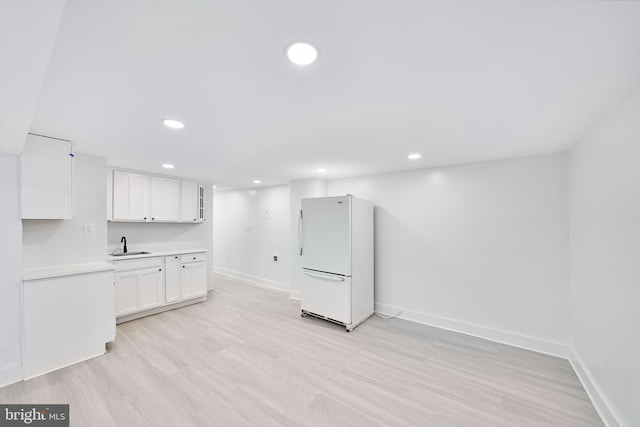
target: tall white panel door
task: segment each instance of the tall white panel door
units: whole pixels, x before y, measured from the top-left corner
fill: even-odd
[[[139,291],[138,295],[139,309],[147,309],[162,305],[164,303],[163,286],[164,282],[163,281],[164,277],[161,268],[139,272],[138,287]]]
[[[202,262],[191,263],[183,264],[181,270],[182,296],[182,300],[194,298],[206,295],[207,290],[206,283],[206,263]]]
[[[351,275],[351,225],[350,208],[351,200],[350,196],[341,196],[337,197],[307,198],[302,200],[301,226],[300,241],[303,268],[336,274]]]
[[[134,271],[134,272],[115,273],[114,277],[115,281],[115,315],[118,316],[125,315],[138,310],[138,273]]]
[[[147,221],[149,218],[149,176],[145,175],[117,170],[113,172],[113,220],[132,221]]]
[[[152,176],[151,179],[151,221],[180,221],[180,181],[176,179]]]
[[[200,185],[198,185],[198,194],[197,217],[197,222],[203,222],[206,220],[205,215],[205,190],[204,186]]]
[[[186,181],[181,181],[181,222],[198,222],[198,214],[197,210],[198,196],[198,185],[196,182]]]
[[[176,255],[165,257],[165,303],[179,302],[181,298],[181,278],[180,257]]]

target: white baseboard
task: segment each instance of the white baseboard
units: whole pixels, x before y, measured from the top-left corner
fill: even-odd
[[[621,425],[618,421],[618,419],[611,410],[612,406],[608,404],[596,381],[592,380],[593,376],[589,372],[586,366],[572,349],[568,359],[592,402],[596,410],[607,427],[620,427]]]
[[[22,373],[22,365],[13,365],[0,369],[0,388],[23,380]]]
[[[486,327],[479,325],[441,317],[386,304],[375,303],[375,312],[422,324],[465,334],[492,341],[565,359],[569,361],[600,416],[607,427],[620,427],[620,424],[615,417],[596,383],[592,381],[588,371],[578,357],[567,344],[545,340],[511,332]],[[275,286],[269,285],[270,281],[252,276],[220,268],[214,268],[217,273],[251,282],[263,286],[279,290],[289,290],[289,299],[300,301],[300,291],[290,289],[289,285],[279,284],[285,286]]]
[[[280,291],[289,292],[291,287],[289,284],[275,281],[268,279],[250,275],[243,273],[219,267],[214,266],[214,272],[220,274],[230,277],[238,279],[247,281],[255,284],[259,286],[274,289]]]
[[[291,300],[300,301],[300,293],[302,293],[298,290],[290,290],[289,295],[290,293],[289,297]]]
[[[97,346],[95,354],[86,355],[77,360],[54,368],[41,371],[31,374],[26,374],[24,380],[27,381],[34,378],[54,372],[91,359],[102,356],[106,353],[106,344],[103,346]]]
[[[484,326],[455,320],[441,317],[390,305],[375,303],[375,311],[381,314],[393,316],[402,319],[457,332],[517,347],[562,358],[568,358],[570,351],[568,345],[561,343],[549,341],[506,331],[494,329]]]

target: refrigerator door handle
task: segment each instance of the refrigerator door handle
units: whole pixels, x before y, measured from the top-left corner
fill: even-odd
[[[337,281],[341,282],[345,281],[345,278],[340,276],[330,275],[303,270],[303,273],[311,277],[327,280],[333,281]]]
[[[301,209],[300,212],[298,220],[298,239],[299,251],[299,255],[302,256],[303,252],[303,239],[302,232],[303,228],[302,226],[303,216],[303,212]]]

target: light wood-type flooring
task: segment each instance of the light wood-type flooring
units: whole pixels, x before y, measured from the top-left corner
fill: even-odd
[[[337,325],[310,317],[300,318],[298,304],[283,293],[217,275],[216,290],[210,292],[206,302],[118,325],[116,341],[110,344],[105,355],[31,380],[0,388],[0,403],[70,403],[71,426],[283,426],[603,426],[601,421],[568,361],[402,320],[372,317],[349,334]]]

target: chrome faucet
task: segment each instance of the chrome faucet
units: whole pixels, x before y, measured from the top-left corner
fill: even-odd
[[[127,253],[128,250],[127,249],[126,237],[124,236],[122,236],[121,241],[121,243],[124,242],[123,253]]]

